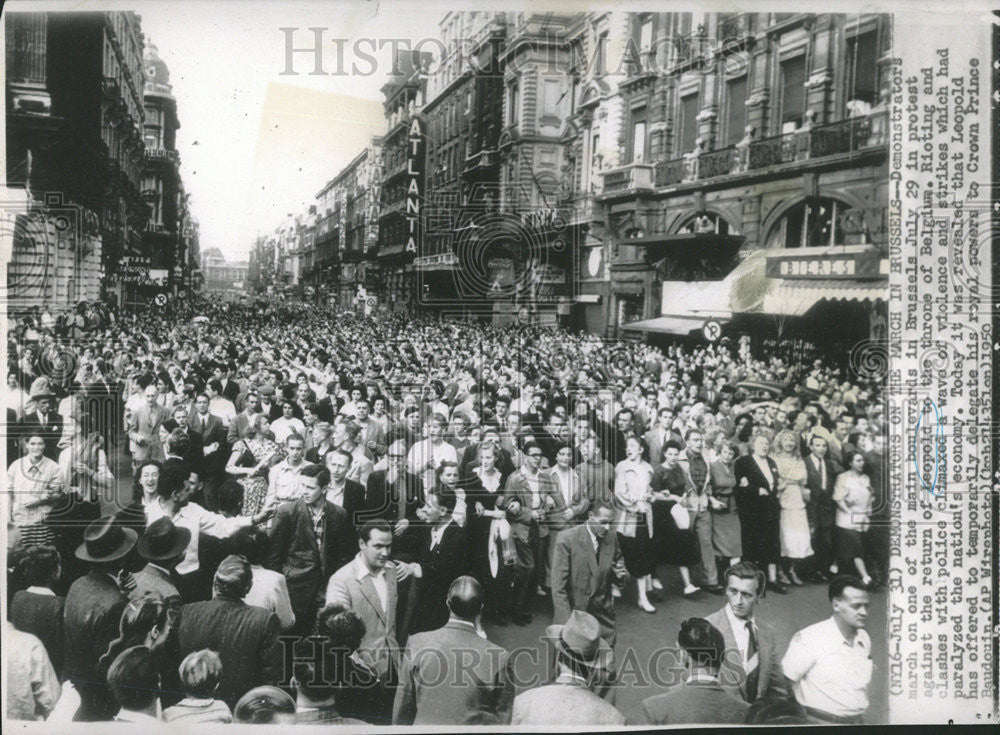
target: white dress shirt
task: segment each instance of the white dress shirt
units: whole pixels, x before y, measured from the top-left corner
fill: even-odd
[[[191,538],[187,546],[183,560],[176,566],[176,571],[180,576],[199,569],[198,552],[198,541],[200,532],[220,538],[231,536],[238,529],[252,524],[252,519],[243,516],[227,517],[207,510],[198,504],[189,502],[178,510],[171,518],[176,526],[186,528],[191,532]],[[144,507],[147,527],[158,519],[167,515],[159,499],[148,503]]]
[[[853,643],[847,640],[841,632],[835,620],[831,618],[803,629],[794,635],[781,664],[782,672],[791,680],[796,700],[802,705],[841,717],[855,716],[866,712],[869,703],[867,689],[873,673],[870,638],[865,630],[857,630]]]
[[[364,580],[365,576],[371,576],[373,584],[380,601],[383,612],[387,612],[388,600],[388,589],[385,575],[387,570],[384,567],[376,572],[370,571],[365,563],[361,558],[360,553],[355,562],[356,572],[356,578],[359,582]]]
[[[749,644],[749,632],[746,626],[747,620],[738,618],[734,613],[730,605],[728,603],[725,607],[726,614],[733,632],[733,635],[741,656],[741,660],[745,670],[748,664],[747,655]],[[751,617],[750,621],[757,636],[759,648],[759,632],[755,622]]]
[[[776,491],[776,486],[775,479],[771,471],[769,464],[766,459],[757,455],[753,455],[755,462],[767,480],[769,485],[770,492],[773,493]]]

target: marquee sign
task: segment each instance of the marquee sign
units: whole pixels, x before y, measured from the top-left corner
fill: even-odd
[[[783,255],[767,256],[766,275],[771,278],[800,279],[873,279],[882,277],[880,254],[871,250],[866,252],[835,254],[827,253],[819,254],[799,253],[791,255]]]

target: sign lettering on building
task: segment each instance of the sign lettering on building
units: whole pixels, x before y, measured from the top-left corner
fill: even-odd
[[[423,159],[424,140],[419,118],[414,117],[411,122],[407,142],[407,187],[405,203],[405,211],[408,227],[405,251],[409,253],[416,253],[420,248],[420,211],[423,181]]]
[[[881,277],[879,253],[873,251],[838,254],[785,254],[767,257],[766,275],[771,278],[812,279],[822,278],[828,279],[875,278]]]

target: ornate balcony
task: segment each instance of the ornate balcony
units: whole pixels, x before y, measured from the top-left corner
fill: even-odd
[[[617,191],[643,189],[652,189],[654,166],[648,164],[634,163],[627,166],[601,173],[602,181],[602,194],[609,194]]]

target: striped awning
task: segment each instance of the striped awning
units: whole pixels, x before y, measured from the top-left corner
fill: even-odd
[[[861,281],[817,279],[819,280],[799,281],[787,280],[780,283],[765,295],[761,311],[765,313],[793,316],[801,316],[808,312],[814,305],[823,300],[838,301],[872,301],[880,299],[887,300],[888,294],[888,285],[886,280]]]

